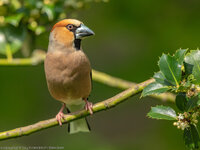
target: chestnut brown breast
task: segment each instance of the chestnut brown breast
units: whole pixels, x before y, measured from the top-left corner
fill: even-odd
[[[87,98],[89,95],[91,91],[91,78],[90,74],[91,70],[90,63],[87,57],[83,52],[84,51],[78,50],[80,51],[68,52],[62,52],[58,51],[52,52],[48,52],[45,61],[45,71],[47,83],[49,90],[51,94],[55,99],[63,102],[69,99]]]

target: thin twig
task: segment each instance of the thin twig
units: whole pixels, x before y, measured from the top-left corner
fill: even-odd
[[[153,82],[153,79],[150,79],[146,81],[136,85],[120,93],[113,97],[95,104],[93,107],[93,111],[94,113],[112,108],[113,107],[124,101],[134,95],[135,95],[143,90],[145,86],[149,85],[148,84]],[[0,133],[0,140],[5,140],[7,139],[20,137],[26,135],[32,134],[32,133],[58,125],[56,118],[52,118],[52,119],[45,120],[28,126],[22,127],[7,131],[1,132]],[[90,114],[88,111],[84,110],[79,110],[81,111],[77,111],[77,112],[64,115],[64,120],[62,120],[62,123],[68,123],[74,120],[90,115]]]

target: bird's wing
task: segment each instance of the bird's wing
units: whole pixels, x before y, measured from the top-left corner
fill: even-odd
[[[91,91],[93,87],[92,76],[92,69],[90,72],[91,85]]]

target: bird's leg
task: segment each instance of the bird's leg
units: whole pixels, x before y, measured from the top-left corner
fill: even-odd
[[[93,114],[93,109],[92,111],[93,104],[87,100],[89,99],[87,98],[83,98],[83,100],[84,100],[86,104],[85,105],[85,109],[88,110],[89,110],[90,114]]]
[[[60,126],[62,126],[61,118],[62,120],[64,117],[63,111],[65,107],[65,103],[64,102],[60,110],[56,116],[57,121],[58,121]]]

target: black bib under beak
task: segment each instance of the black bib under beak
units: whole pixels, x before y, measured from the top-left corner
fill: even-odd
[[[94,35],[94,32],[86,26],[84,24],[80,24],[82,25],[76,29],[75,33],[76,39],[81,39],[88,36]]]

